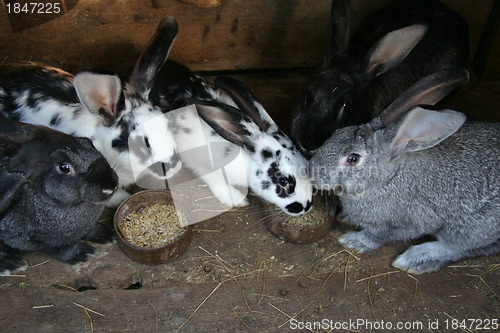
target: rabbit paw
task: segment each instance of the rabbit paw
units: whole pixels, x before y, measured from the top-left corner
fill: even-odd
[[[373,239],[365,230],[357,232],[350,232],[343,235],[339,238],[339,242],[348,248],[354,250],[358,251],[360,253],[365,253],[378,248],[381,244]]]
[[[95,253],[95,248],[88,244],[81,242],[71,244],[66,247],[55,249],[48,251],[52,256],[61,261],[65,262],[69,264],[74,264],[87,261],[91,255]]]
[[[232,186],[228,186],[222,185],[223,186],[212,187],[210,188],[216,198],[223,204],[230,207],[240,207],[247,206],[249,203],[245,195],[240,191]]]
[[[5,253],[1,253],[0,258],[0,275],[9,275],[18,273],[26,270],[28,266],[28,264],[20,257],[16,255],[6,255]]]
[[[392,264],[394,267],[405,271],[411,274],[419,274],[436,271],[442,268],[454,260],[449,248],[438,242],[428,242],[418,245],[412,246],[394,260]]]

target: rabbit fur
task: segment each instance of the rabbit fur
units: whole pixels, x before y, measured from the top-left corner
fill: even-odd
[[[60,260],[69,263],[84,261],[95,251],[93,247],[82,240],[104,243],[113,240],[113,232],[97,222],[106,202],[118,187],[118,177],[104,157],[95,148],[90,139],[75,137],[42,126],[23,124],[0,116],[0,272],[6,274],[23,268],[25,264],[20,255],[20,251],[45,251]]]
[[[458,14],[436,0],[397,0],[365,18],[361,23],[354,35],[350,39],[350,0],[332,0],[330,42],[322,64],[308,80],[303,94],[294,107],[292,122],[291,135],[301,149],[309,155],[326,141],[336,128],[366,123],[386,108],[389,104],[414,83],[426,76],[444,69],[464,65],[469,53],[467,22]]]
[[[500,155],[500,123],[465,122],[465,114],[450,110],[435,111],[416,104],[434,104],[440,97],[435,98],[441,92],[445,95],[451,87],[464,84],[449,79],[450,75],[461,74],[459,69],[452,71],[445,71],[435,75],[425,84],[404,94],[377,118],[370,123],[348,127],[335,131],[331,138],[315,153],[310,162],[311,172],[315,186],[322,189],[333,189],[340,199],[344,218],[362,229],[342,236],[339,241],[349,248],[364,252],[371,251],[388,242],[415,239],[424,235],[433,235],[437,240],[412,246],[392,262],[394,267],[416,274],[435,271],[451,263],[473,256],[494,254],[500,252],[500,173],[497,165]]]
[[[307,161],[295,147],[289,138],[281,131],[246,85],[232,77],[218,77],[215,81],[215,89],[206,86],[205,94],[199,93],[196,88],[197,95],[205,99],[189,99],[184,102],[190,105],[177,111],[172,119],[174,137],[184,165],[190,169],[207,184],[217,199],[227,206],[239,206],[248,204],[245,192],[239,188],[250,189],[256,195],[266,201],[274,204],[290,215],[299,215],[308,212],[312,206],[312,186],[307,175]],[[187,152],[206,145],[209,151],[205,157]]]
[[[18,121],[48,126],[71,135],[88,137],[105,157],[118,174],[121,190],[116,192],[108,204],[115,207],[128,195],[123,188],[135,183],[141,177],[169,178],[179,171],[181,164],[169,126],[169,122],[161,110],[150,103],[149,96],[155,77],[166,59],[177,32],[177,23],[172,17],[166,17],[161,21],[155,34],[139,59],[131,76],[124,87],[118,76],[112,74],[89,72],[82,72],[74,76],[57,68],[35,64],[17,64],[0,66],[0,114]]]

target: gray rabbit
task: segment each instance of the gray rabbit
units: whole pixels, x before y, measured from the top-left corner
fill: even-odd
[[[399,97],[378,117],[367,124],[340,129],[317,151],[310,162],[310,167],[315,186],[322,189],[333,189],[339,196],[343,211],[343,217],[363,230],[344,234],[339,240],[342,244],[361,253],[371,251],[388,242],[415,239],[424,235],[433,235],[437,240],[412,246],[392,262],[394,267],[416,274],[435,271],[451,263],[473,256],[494,254],[500,252],[500,174],[498,164],[500,157],[500,123],[466,122],[464,114],[450,110],[435,111],[418,105],[435,103],[452,89],[468,82],[468,72],[457,68],[439,72],[420,81]]]
[[[23,124],[0,116],[0,271],[4,274],[25,269],[25,263],[20,255],[22,251],[44,251],[58,259],[71,264],[85,260],[94,252],[94,248],[83,240],[101,243],[113,240],[113,233],[97,221],[104,208],[104,202],[109,199],[118,187],[118,177],[105,159],[94,147],[90,139],[74,137],[42,126]]]

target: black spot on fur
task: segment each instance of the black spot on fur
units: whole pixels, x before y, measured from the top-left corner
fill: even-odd
[[[273,155],[274,154],[270,151],[266,149],[264,149],[264,151],[263,149],[261,153],[264,161],[265,160],[266,160],[272,157]]]
[[[259,177],[261,175],[262,175],[263,172],[261,170],[257,170],[256,172],[256,176]]]
[[[294,193],[296,182],[294,177],[290,175],[284,175],[279,168],[279,163],[273,162],[268,170],[267,175],[276,186],[276,193],[279,197],[284,198],[288,197],[290,194]]]
[[[246,149],[247,150],[251,153],[255,153],[256,149],[255,151],[255,146],[248,143],[244,143],[244,145]]]
[[[132,130],[128,128],[124,123],[121,127],[122,131],[120,135],[117,139],[112,140],[112,148],[116,149],[121,152],[126,151],[129,149],[128,139]]]
[[[268,189],[271,185],[271,182],[269,181],[262,181],[262,189],[264,190]]]
[[[53,126],[58,126],[61,122],[62,119],[60,118],[58,114],[57,114],[53,116],[50,122],[50,125]]]
[[[151,92],[149,96],[153,105],[159,106],[164,113],[187,105],[185,99],[214,100],[205,86],[204,80],[192,72],[186,67],[175,62],[167,61],[162,68],[155,81]]]

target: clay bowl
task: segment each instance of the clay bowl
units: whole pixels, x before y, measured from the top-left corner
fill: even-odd
[[[305,216],[293,217],[288,215],[275,206],[265,203],[263,204],[264,218],[264,222],[268,230],[275,236],[282,240],[296,244],[310,244],[318,241],[324,238],[331,230],[335,219],[335,215],[337,204],[337,198],[332,196],[320,195],[315,195],[313,199],[314,206],[312,211],[309,212],[307,218]],[[305,219],[313,223],[305,223]]]
[[[165,190],[145,190],[136,193],[125,200],[118,208],[115,213],[113,223],[117,234],[118,242],[121,248],[128,257],[134,261],[141,263],[154,265],[168,262],[176,258],[186,250],[191,240],[192,232],[192,226],[188,226],[186,230],[174,241],[167,245],[153,248],[141,247],[135,245],[126,240],[121,231],[120,226],[125,216],[132,212],[140,212],[147,207],[156,204],[173,204],[172,196],[170,192]]]

